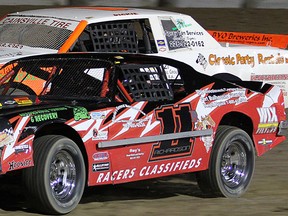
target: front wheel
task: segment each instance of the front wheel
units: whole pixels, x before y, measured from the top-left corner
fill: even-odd
[[[54,135],[47,135],[36,139],[34,143],[34,167],[23,170],[23,176],[25,187],[26,185],[28,199],[34,209],[46,214],[66,214],[73,210],[78,204],[82,196],[84,189],[86,176],[84,159],[78,146],[72,140],[62,136]]]
[[[239,197],[245,193],[251,181],[254,172],[255,162],[255,152],[252,140],[246,132],[238,128],[230,126],[219,126],[215,138],[214,145],[212,151],[208,170],[198,172],[196,176],[199,187],[205,193],[209,195],[216,196],[235,197]]]

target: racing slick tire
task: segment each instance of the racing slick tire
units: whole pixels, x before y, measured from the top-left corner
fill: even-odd
[[[63,136],[55,135],[46,135],[36,139],[34,143],[34,167],[28,168],[23,170],[23,178],[27,193],[27,198],[32,208],[42,213],[49,214],[66,214],[73,210],[78,204],[83,194],[86,176],[84,160],[81,151],[75,142]]]
[[[201,191],[205,194],[214,197],[223,197],[234,198],[239,197],[245,193],[248,188],[254,173],[255,163],[255,151],[253,142],[248,134],[244,131],[238,128],[230,126],[219,126],[215,138],[214,145],[212,150],[208,169],[196,173],[196,178]]]

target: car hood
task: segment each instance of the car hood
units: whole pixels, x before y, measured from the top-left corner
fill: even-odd
[[[22,57],[30,56],[42,54],[57,53],[57,50],[47,49],[39,48],[35,48],[21,45],[17,44],[11,44],[5,43],[7,44],[0,44],[0,66],[12,60]]]

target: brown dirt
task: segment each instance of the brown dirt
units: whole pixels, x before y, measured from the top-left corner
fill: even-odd
[[[248,191],[243,197],[235,199],[219,198],[209,198],[202,195],[195,181],[193,175],[184,175],[120,185],[95,187],[87,189],[80,204],[74,212],[68,214],[72,216],[81,215],[91,216],[102,215],[111,216],[115,215],[119,216],[164,215],[213,215],[213,216],[230,214],[234,216],[240,215],[259,216],[280,216],[288,215],[288,161],[287,157],[288,147],[288,141],[285,142],[256,160],[256,169],[252,183]],[[288,34],[288,28],[284,26],[287,22],[288,14],[286,10],[248,10],[226,9],[177,9],[178,11],[190,14],[206,28],[213,30],[242,31],[274,33]],[[4,176],[0,178],[0,215],[17,215],[21,216],[30,215],[38,215],[27,210],[24,195],[18,178]],[[28,6],[7,7],[0,6],[0,16],[12,11],[28,10]],[[167,9],[175,11],[175,9]]]
[[[68,215],[73,216],[77,216],[81,215],[90,216],[104,215],[111,216],[125,216],[144,215],[157,216],[162,214],[183,216],[188,215],[214,216],[231,214],[234,216],[280,216],[288,215],[288,186],[287,182],[288,176],[287,172],[288,168],[287,154],[288,150],[288,142],[286,141],[256,160],[256,169],[253,180],[249,189],[243,197],[235,199],[219,198],[211,198],[203,196],[197,185],[193,174],[188,174],[151,180],[113,186],[113,185],[89,188],[86,190],[81,202],[75,210]],[[13,215],[17,214],[18,216],[39,215],[30,211],[27,207],[19,178],[5,177],[0,178],[0,215]]]

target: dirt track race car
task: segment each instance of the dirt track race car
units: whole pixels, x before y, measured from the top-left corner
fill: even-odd
[[[256,155],[260,156],[285,140],[287,125],[283,102],[283,92],[277,87],[269,84],[239,81],[234,84],[198,72],[187,64],[167,58],[136,54],[81,53],[51,54],[17,59],[3,66],[7,73],[0,81],[0,104],[1,130],[0,151],[1,163],[0,170],[1,174],[8,174],[15,170],[22,171],[23,180],[33,208],[47,214],[64,214],[73,210],[80,200],[85,186],[92,186],[124,183],[184,173],[196,172],[198,183],[203,192],[213,196],[238,197],[245,193],[252,179]],[[35,88],[35,81],[42,83]]]
[[[167,57],[190,64],[196,71],[227,80],[264,81],[278,86],[283,90],[285,104],[288,108],[288,76],[287,72],[288,66],[288,50],[270,47],[264,47],[263,44],[270,44],[271,36],[252,34],[241,35],[235,33],[212,32],[214,38],[190,16],[172,12],[142,9],[98,7],[78,7],[74,8],[59,8],[35,10],[14,13],[6,16],[0,21],[0,65],[16,58],[42,53],[85,52],[118,52],[141,53]],[[238,41],[243,37],[250,43],[254,42],[263,46],[232,45],[224,42]],[[217,42],[215,38],[219,39],[221,43]],[[6,71],[1,71],[2,76]]]

